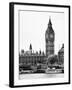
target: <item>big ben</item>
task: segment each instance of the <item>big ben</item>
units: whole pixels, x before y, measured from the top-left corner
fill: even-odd
[[[49,55],[53,55],[54,53],[54,42],[55,36],[54,31],[52,27],[51,17],[50,19],[49,17],[49,21],[47,29],[45,33],[45,37],[46,47],[46,54],[47,58]]]

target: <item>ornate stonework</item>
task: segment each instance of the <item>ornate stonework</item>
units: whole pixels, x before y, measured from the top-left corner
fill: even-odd
[[[51,19],[49,17],[49,21],[47,29],[45,35],[46,48],[46,56],[48,57],[50,55],[54,54],[54,40],[55,36],[54,31],[52,27]]]

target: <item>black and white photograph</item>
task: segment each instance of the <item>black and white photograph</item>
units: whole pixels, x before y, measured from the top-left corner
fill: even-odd
[[[64,73],[64,29],[65,31],[64,13],[62,12],[50,12],[34,11],[19,11],[20,17],[19,16],[20,20],[19,24],[20,30],[20,34],[19,41],[20,39],[19,44],[20,42],[19,51],[20,51],[19,54],[19,71],[20,79],[23,79],[24,74],[28,74],[29,78],[33,78],[32,74],[37,74],[33,76],[35,77],[34,78],[38,77],[38,78],[42,77],[43,78],[48,78],[48,74],[50,79],[50,75],[52,79],[52,75],[56,77],[57,77],[58,76],[63,77]],[[47,77],[46,75],[47,73]],[[56,73],[56,76],[55,75]]]
[[[10,4],[12,5],[14,12],[12,10],[11,14],[14,13],[13,16],[14,14],[13,20],[14,18],[14,27],[13,25],[14,33],[14,64],[13,68],[14,68],[13,78],[14,86],[27,85],[38,85],[63,83],[69,83],[69,68],[70,61],[69,58],[69,32],[70,28],[69,23],[69,6],[48,5],[36,4],[25,4],[14,3]]]

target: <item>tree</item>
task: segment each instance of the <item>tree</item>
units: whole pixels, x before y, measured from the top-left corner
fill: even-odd
[[[57,64],[58,63],[58,59],[57,55],[52,55],[54,56],[50,56],[48,59],[48,64],[52,64],[50,65]]]

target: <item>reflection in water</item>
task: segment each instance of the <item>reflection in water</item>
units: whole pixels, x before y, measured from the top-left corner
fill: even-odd
[[[60,73],[62,74],[23,74],[19,75],[19,79],[22,79],[20,80],[25,79],[34,79],[43,78],[41,79],[45,78],[43,79],[48,78],[63,78],[64,76],[64,74]]]

